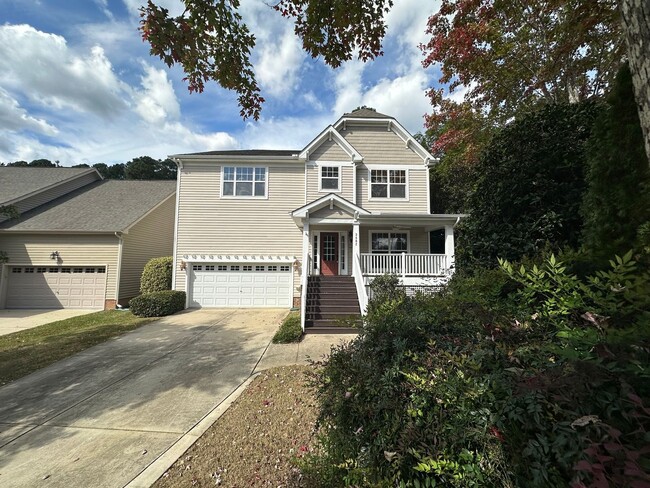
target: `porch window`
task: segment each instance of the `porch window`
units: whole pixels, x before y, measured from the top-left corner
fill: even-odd
[[[224,167],[223,170],[222,196],[229,197],[254,198],[266,198],[267,170],[263,167]]]
[[[370,194],[371,198],[389,198],[406,199],[406,185],[407,183],[406,170],[371,170]]]
[[[372,253],[379,253],[386,254],[408,252],[408,233],[382,232],[373,232],[371,235],[371,249]]]
[[[321,169],[321,189],[323,190],[340,191],[340,168],[335,166],[322,166]]]

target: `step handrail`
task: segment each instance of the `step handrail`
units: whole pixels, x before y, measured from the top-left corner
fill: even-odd
[[[357,291],[357,294],[359,302],[359,306],[362,316],[365,315],[368,301],[364,279],[362,272],[360,259],[358,255],[354,259],[353,271],[354,279]]]

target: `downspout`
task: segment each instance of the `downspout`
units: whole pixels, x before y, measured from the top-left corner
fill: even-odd
[[[354,160],[352,161],[353,167],[353,197],[352,202],[356,205],[358,205],[357,200],[357,164]]]
[[[117,238],[119,242],[118,247],[118,257],[116,275],[115,298],[116,309],[119,301],[120,282],[121,276],[122,259],[123,251],[123,245],[124,241],[122,232],[117,231],[114,233]]]
[[[177,164],[177,176],[176,197],[174,230],[173,249],[173,258],[172,281],[172,290],[176,289],[177,258],[178,235],[179,217],[180,188],[181,172],[183,168],[183,162],[179,159],[173,158],[172,160]],[[185,290],[187,294],[189,290]]]

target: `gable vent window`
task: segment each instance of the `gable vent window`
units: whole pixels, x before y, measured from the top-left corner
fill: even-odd
[[[407,183],[406,170],[371,170],[371,187],[370,194],[371,198],[385,198],[406,199],[406,185]]]
[[[224,167],[223,170],[222,196],[226,197],[247,198],[265,198],[267,193],[267,172],[266,168],[260,167]]]
[[[340,191],[340,168],[332,166],[322,166],[321,169],[321,189],[324,191]]]

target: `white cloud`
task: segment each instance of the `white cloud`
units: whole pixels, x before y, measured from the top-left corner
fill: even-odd
[[[16,132],[26,130],[44,134],[50,136],[58,134],[58,129],[43,119],[30,116],[26,110],[19,105],[18,101],[11,97],[8,92],[0,88],[0,128],[4,131]]]
[[[68,48],[66,41],[62,36],[41,32],[28,25],[2,25],[0,29],[0,84],[19,91],[29,86],[29,90],[24,90],[26,96],[43,104],[59,109],[66,108],[84,112],[90,112],[103,117],[109,117],[122,110],[126,107],[122,97],[125,87],[116,76],[102,48],[98,46],[93,47],[88,55],[82,56],[77,55]]]
[[[336,100],[333,109],[333,113],[337,118],[344,113],[349,112],[361,104],[363,97],[362,75],[367,65],[357,59],[353,59],[344,64],[334,72],[334,88],[336,96]]]
[[[174,120],[178,119],[180,115],[180,105],[176,96],[171,82],[167,77],[167,73],[163,70],[159,70],[145,63],[142,63],[145,73],[141,78],[142,89],[135,91],[134,95],[136,112],[147,122],[151,124],[159,124],[169,119]]]
[[[112,13],[108,7],[108,0],[93,0],[94,2],[104,14],[108,18],[112,20],[114,19],[114,17]]]
[[[290,26],[287,26],[281,36],[273,41],[259,41],[256,50],[256,61],[254,65],[255,72],[262,91],[266,94],[281,98],[286,98],[296,89],[300,67],[305,57],[300,41],[294,33]]]

